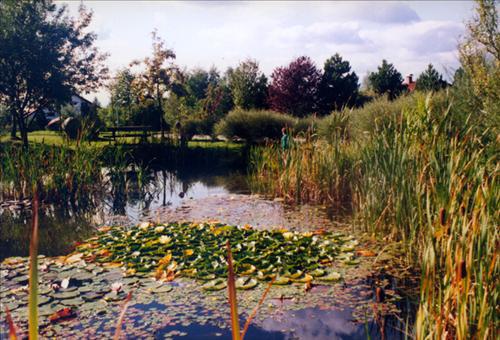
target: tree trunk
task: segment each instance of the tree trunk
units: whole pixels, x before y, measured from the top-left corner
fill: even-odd
[[[11,120],[12,124],[11,129],[11,139],[17,139],[17,125],[15,112],[12,109],[11,112]]]
[[[26,149],[28,149],[29,144],[28,143],[28,134],[25,122],[23,116],[22,112],[19,112],[16,114],[17,118],[18,124],[21,137],[23,143],[23,147]]]

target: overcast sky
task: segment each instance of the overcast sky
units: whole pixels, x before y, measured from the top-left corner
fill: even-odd
[[[98,35],[97,45],[104,51],[111,54],[107,62],[112,71],[126,67],[131,60],[147,56],[151,51],[151,31],[156,28],[168,47],[173,49],[177,55],[176,63],[187,68],[201,67],[207,69],[214,64],[221,72],[247,58],[257,59],[263,71],[269,76],[275,67],[287,64],[300,55],[309,55],[321,69],[326,59],[337,52],[350,62],[352,67],[361,79],[370,71],[374,71],[384,58],[393,63],[403,75],[410,73],[417,75],[431,62],[443,73],[448,74],[458,67],[457,43],[464,30],[464,22],[472,16],[474,4],[468,1],[418,1],[398,2],[394,1],[302,2],[294,1],[226,2],[96,1],[83,1],[84,5],[93,10],[94,18],[91,27]],[[68,5],[72,13],[76,12],[81,1],[57,1]],[[109,95],[103,90],[96,94],[101,103],[107,104]]]

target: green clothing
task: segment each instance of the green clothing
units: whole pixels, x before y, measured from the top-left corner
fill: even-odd
[[[284,134],[281,139],[281,147],[283,150],[288,149],[289,145],[289,136],[286,134]]]

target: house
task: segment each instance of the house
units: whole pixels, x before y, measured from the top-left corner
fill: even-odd
[[[408,92],[412,92],[415,90],[416,86],[416,81],[413,80],[413,74],[410,74],[406,76],[405,79],[402,84],[407,88]]]
[[[43,107],[29,113],[24,117],[28,119],[28,125],[32,128],[36,127],[43,128],[46,124],[49,126],[53,124],[58,122],[61,115],[60,108],[53,106],[46,106],[48,107]],[[83,116],[88,113],[90,109],[94,106],[94,103],[81,96],[77,94],[73,94],[69,103],[68,104],[72,106],[78,115]]]

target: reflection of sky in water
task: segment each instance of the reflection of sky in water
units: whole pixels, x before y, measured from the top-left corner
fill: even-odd
[[[186,180],[181,180],[172,173],[158,171],[153,174],[152,180],[140,189],[135,185],[129,183],[126,190],[120,190],[115,187],[110,190],[111,194],[105,197],[103,208],[103,212],[107,215],[112,215],[125,216],[129,222],[134,223],[141,221],[142,218],[149,215],[161,207],[169,207],[174,208],[182,206],[185,202],[195,199],[202,199],[210,196],[240,192],[246,190],[242,186],[241,175],[211,176],[206,176],[201,178]]]
[[[288,313],[278,321],[271,319],[264,320],[262,327],[267,331],[284,331],[288,334],[284,339],[315,339],[319,340],[342,339],[362,339],[366,338],[365,330],[363,325],[356,324],[348,320],[352,318],[350,311],[324,311],[310,308]]]

